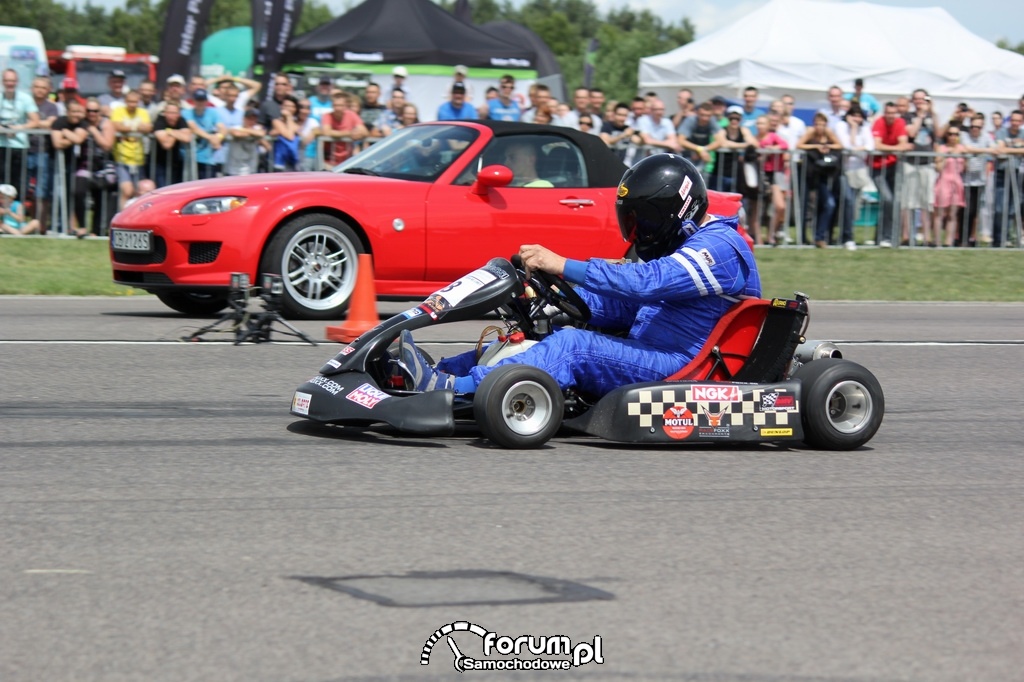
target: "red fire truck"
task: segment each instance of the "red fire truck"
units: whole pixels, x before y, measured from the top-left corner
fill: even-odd
[[[107,46],[71,45],[63,50],[49,50],[47,53],[54,90],[59,90],[64,78],[73,78],[78,82],[79,92],[83,97],[96,96],[108,92],[107,78],[111,71],[119,69],[126,74],[126,86],[133,89],[137,88],[140,82],[147,79],[155,81],[158,58],[154,55],[128,53],[124,48]]]

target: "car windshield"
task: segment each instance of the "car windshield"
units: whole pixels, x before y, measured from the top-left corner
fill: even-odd
[[[479,135],[479,131],[469,127],[445,125],[414,125],[399,130],[336,167],[333,172],[370,175],[425,182],[433,182],[459,158],[463,152]]]

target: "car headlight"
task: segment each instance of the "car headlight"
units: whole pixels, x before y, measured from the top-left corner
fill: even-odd
[[[181,210],[181,215],[204,215],[225,213],[241,207],[246,203],[246,197],[228,196],[222,197],[212,197],[194,200],[185,205]]]

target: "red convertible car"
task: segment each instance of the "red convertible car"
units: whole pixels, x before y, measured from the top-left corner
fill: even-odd
[[[284,286],[283,313],[293,318],[338,319],[346,311],[356,280],[359,253],[372,253],[377,295],[408,299],[426,296],[491,257],[513,255],[522,243],[541,243],[570,258],[623,257],[627,250],[615,218],[616,187],[626,167],[596,136],[561,127],[487,121],[426,123],[403,128],[329,172],[274,173],[189,182],[165,187],[140,197],[114,217],[109,238],[114,282],[150,291],[169,307],[187,314],[212,314],[225,307],[232,272],[245,272],[256,283],[264,273],[281,274]],[[535,158],[536,179],[515,176],[507,149],[527,145]],[[712,197],[712,212],[734,214],[739,206],[729,197]]]

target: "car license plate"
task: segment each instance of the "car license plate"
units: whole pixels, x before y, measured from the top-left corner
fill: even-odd
[[[152,231],[125,230],[113,229],[111,232],[111,241],[112,249],[119,251],[148,252],[152,252]]]

